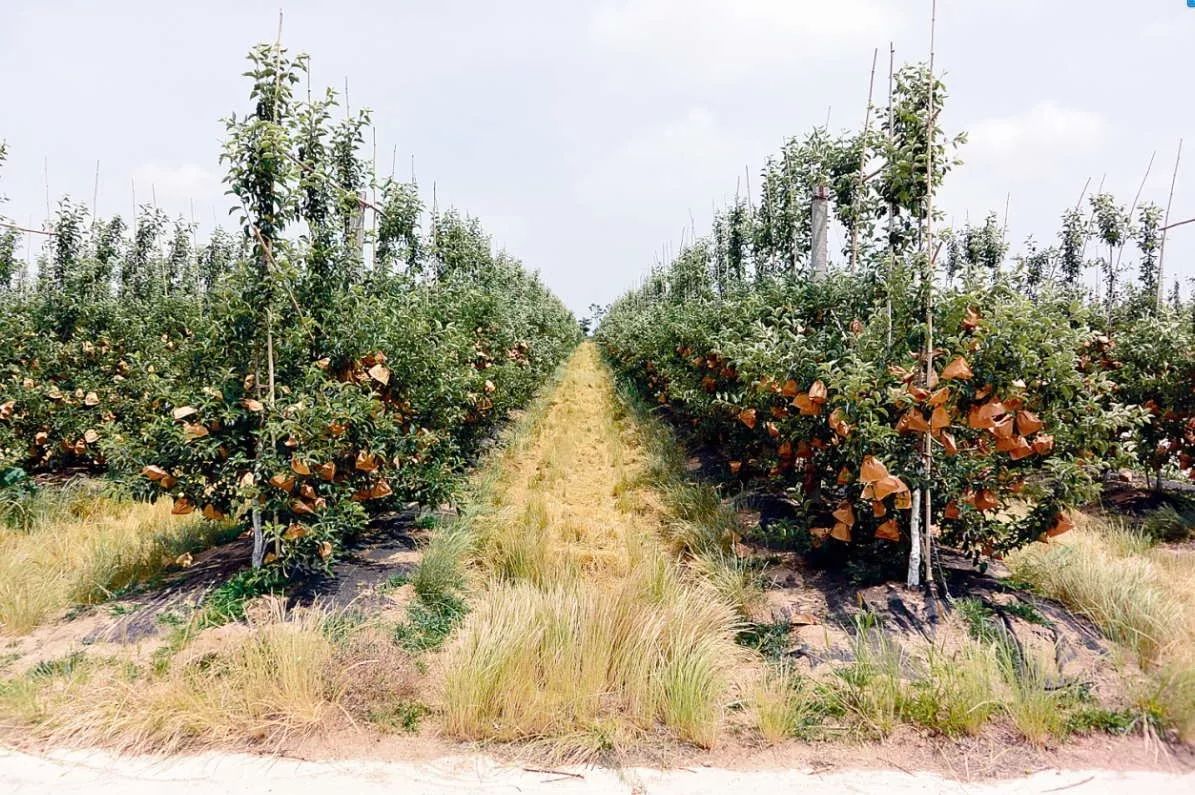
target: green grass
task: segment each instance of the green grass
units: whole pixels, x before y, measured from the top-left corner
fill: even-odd
[[[413,653],[423,652],[439,648],[463,619],[467,611],[464,602],[454,597],[446,597],[430,604],[420,599],[411,602],[407,608],[407,620],[395,628],[395,641],[404,650]]]
[[[1192,529],[1195,525],[1195,508],[1188,499],[1181,502],[1181,509],[1173,504],[1166,504],[1146,515],[1140,525],[1141,532],[1147,537],[1160,542],[1181,542],[1191,537]]]
[[[1151,720],[1174,730],[1185,740],[1195,739],[1195,569],[1190,552],[1159,547],[1151,537],[1133,528],[1109,522],[1092,522],[1050,544],[1035,544],[1008,557],[1008,563],[1015,576],[1031,585],[1034,590],[1093,620],[1106,637],[1133,652],[1145,674],[1145,682],[1128,682],[1137,711],[1148,725]]]
[[[410,573],[403,572],[392,575],[378,586],[378,592],[384,594],[398,589],[406,585],[411,582],[411,577]]]
[[[196,618],[196,629],[218,626],[245,619],[245,607],[247,602],[264,595],[281,592],[285,584],[285,578],[277,569],[265,568],[256,570],[250,569],[239,572],[206,595]]]
[[[424,550],[419,567],[410,575],[410,581],[417,596],[427,605],[457,600],[466,583],[465,561],[472,547],[473,539],[466,527],[459,523],[437,530]]]
[[[784,664],[769,666],[764,676],[755,686],[750,697],[750,705],[754,710],[757,728],[768,743],[776,743],[785,738],[795,738],[805,740],[817,739],[822,735],[827,717],[830,708],[822,690],[812,681],[799,675]]]
[[[747,624],[736,633],[736,642],[745,647],[757,651],[766,658],[776,661],[780,659],[789,646],[789,636],[792,626],[789,620],[781,618],[771,622]]]
[[[400,700],[392,704],[372,709],[368,715],[368,720],[383,730],[393,733],[414,733],[418,731],[423,720],[432,710],[419,701]]]
[[[63,657],[41,661],[29,670],[28,676],[37,679],[43,679],[70,675],[79,669],[85,661],[85,655],[81,652],[74,652]]]

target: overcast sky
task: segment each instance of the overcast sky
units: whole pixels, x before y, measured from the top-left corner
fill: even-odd
[[[861,127],[873,49],[881,48],[877,98],[882,95],[890,39],[899,63],[927,57],[930,0],[538,0],[316,3],[285,1],[284,44],[311,55],[314,84],[340,87],[348,77],[351,104],[374,109],[381,172],[389,172],[395,146],[399,174],[408,174],[412,155],[421,186],[435,181],[440,200],[479,216],[499,244],[537,270],[574,310],[609,301],[638,279],[666,242],[675,247],[692,214],[700,233],[708,227],[712,204],[729,200],[745,168],[753,175],[784,140],[830,118],[831,128]],[[1089,176],[1129,204],[1154,151],[1157,156],[1142,198],[1165,205],[1178,138],[1187,137],[1188,156],[1174,198],[1171,221],[1195,216],[1195,11],[1182,0],[939,0],[936,63],[948,86],[947,129],[969,131],[963,165],[950,175],[940,204],[957,222],[1009,206],[1010,237],[1053,239],[1061,210],[1075,203]],[[9,143],[10,161],[0,174],[1,213],[39,227],[46,214],[46,170],[52,203],[66,193],[90,203],[96,164],[100,160],[99,214],[128,213],[152,194],[166,211],[228,224],[218,162],[224,115],[247,110],[244,55],[253,43],[274,38],[279,2],[216,0],[194,3],[5,0],[0,17],[0,137]],[[1195,277],[1194,224],[1175,230],[1168,241],[1167,268]]]

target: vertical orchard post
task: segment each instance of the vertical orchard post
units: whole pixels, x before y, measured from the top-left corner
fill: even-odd
[[[937,377],[933,364],[934,352],[934,326],[933,321],[935,256],[933,217],[934,211],[934,178],[935,174],[934,145],[936,134],[935,77],[934,68],[935,56],[936,0],[931,3],[930,45],[928,75],[928,107],[926,115],[926,177],[924,255],[925,325],[924,368],[926,388],[934,388]],[[920,508],[923,512],[921,528],[922,560],[927,585],[934,596],[934,582],[932,570],[932,535],[933,527],[931,478],[933,471],[933,452],[931,436],[928,431],[922,438],[922,458],[925,481]],[[910,569],[914,562],[910,554]]]
[[[813,191],[811,205],[811,276],[814,281],[820,280],[826,275],[828,268],[828,242],[827,238],[828,224],[828,190],[826,186],[819,184]]]
[[[352,217],[350,232],[356,254],[361,258],[363,264],[365,260],[365,247],[366,243],[365,230],[366,193],[364,189],[358,192],[356,209]]]
[[[1162,225],[1157,268],[1157,283],[1158,287],[1157,304],[1160,309],[1162,303],[1162,293],[1164,281],[1164,259],[1167,231],[1170,224],[1169,220],[1174,191],[1182,153],[1183,139],[1179,138],[1178,148],[1169,194]]]

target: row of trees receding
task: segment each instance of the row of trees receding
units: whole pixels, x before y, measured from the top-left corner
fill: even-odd
[[[1069,511],[1094,497],[1103,471],[1134,460],[1154,476],[1191,472],[1195,447],[1192,413],[1195,309],[1176,292],[1162,302],[1162,212],[1152,203],[1127,208],[1103,192],[1063,214],[1058,241],[1047,247],[1028,241],[1023,254],[1009,259],[1006,232],[993,213],[980,224],[939,230],[931,196],[954,165],[965,135],[949,135],[937,124],[946,89],[926,65],[913,65],[893,73],[888,107],[879,109],[877,128],[835,136],[824,128],[789,142],[763,168],[759,197],[741,196],[715,216],[711,234],[691,242],[610,307],[597,332],[619,370],[702,441],[727,453],[728,476],[792,496],[796,518],[779,526],[787,542],[851,567],[862,576],[909,574],[910,585],[932,570],[932,544],[946,542],[981,557],[1069,529]],[[815,246],[818,195],[826,195],[843,244],[840,265],[823,270]]]
[[[299,96],[308,79],[308,61],[276,45],[259,45],[250,53],[250,111],[229,118],[222,160],[240,229],[197,243],[192,227],[146,206],[130,226],[122,218],[90,219],[84,205],[63,200],[33,275],[17,257],[18,232],[9,226],[0,242],[0,469],[52,472],[86,468],[129,480],[144,497],[173,497],[176,513],[200,512],[213,521],[233,521],[254,531],[253,563],[293,570],[326,565],[372,513],[411,501],[434,505],[448,496],[461,470],[511,409],[522,404],[578,341],[576,320],[537,278],[504,252],[496,254],[478,221],[450,210],[427,213],[415,184],[377,179],[361,154],[370,114],[343,112],[336,93]]]

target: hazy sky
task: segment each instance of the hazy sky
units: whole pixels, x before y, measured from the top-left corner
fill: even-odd
[[[926,58],[930,0],[527,0],[364,3],[285,2],[284,42],[311,55],[315,85],[349,86],[351,104],[375,110],[380,172],[389,173],[395,146],[399,174],[408,174],[412,154],[421,186],[436,182],[439,198],[481,217],[497,242],[534,269],[575,309],[609,301],[640,277],[666,242],[675,247],[692,214],[700,233],[708,227],[712,204],[729,199],[746,167],[753,175],[786,138],[830,119],[832,129],[861,126],[873,48],[881,49],[876,99],[884,94],[888,41],[895,42],[897,63]],[[1152,153],[1158,153],[1142,199],[1165,204],[1178,138],[1186,136],[1188,153],[1175,195],[1171,221],[1195,216],[1195,9],[1182,0],[939,0],[936,58],[951,93],[944,118],[949,131],[969,130],[963,165],[950,175],[940,205],[958,221],[1009,207],[1011,239],[1053,239],[1061,210],[1075,203],[1088,176],[1130,204]],[[52,203],[65,192],[90,203],[97,159],[100,163],[99,214],[126,213],[152,196],[171,214],[194,215],[206,228],[228,211],[218,163],[224,116],[247,109],[244,55],[253,43],[274,38],[279,2],[81,2],[4,0],[0,18],[0,138],[8,141],[11,159],[0,175],[0,191],[11,199],[0,213],[39,226],[46,215],[46,170]],[[1195,277],[1194,224],[1171,232],[1167,270]]]

